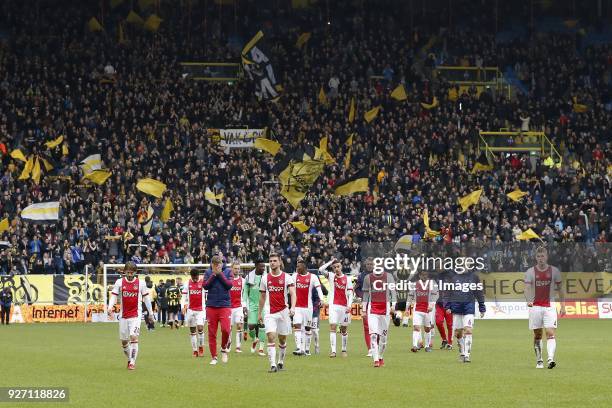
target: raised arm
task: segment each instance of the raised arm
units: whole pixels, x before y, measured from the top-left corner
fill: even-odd
[[[335,261],[335,258],[332,258],[331,260],[326,263],[325,263],[318,269],[319,273],[326,273],[327,268]]]

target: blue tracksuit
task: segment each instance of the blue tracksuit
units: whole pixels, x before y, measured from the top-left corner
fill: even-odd
[[[479,311],[483,314],[486,310],[484,299],[484,295],[482,290],[469,290],[465,291],[457,290],[449,291],[446,299],[447,303],[446,307],[454,314],[461,315],[475,314],[475,301],[477,301],[479,305]],[[450,282],[457,286],[480,282],[480,280],[476,273],[472,272],[467,272],[463,274],[452,273],[446,276],[445,282]]]
[[[232,284],[233,276],[229,268],[223,268],[222,273],[217,276],[213,274],[212,269],[209,268],[205,273],[204,278],[204,287],[207,291],[206,307],[223,308],[231,308],[230,295],[230,291]]]

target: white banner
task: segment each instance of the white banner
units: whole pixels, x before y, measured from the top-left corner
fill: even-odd
[[[227,148],[250,148],[254,147],[254,142],[256,138],[263,137],[265,133],[265,129],[219,129],[220,139],[220,146]]]
[[[599,299],[598,300],[598,304],[599,318],[606,319],[612,319],[612,298],[607,299],[601,298]]]
[[[528,308],[525,302],[505,302],[507,301],[494,302],[485,302],[486,306],[486,311],[484,319],[528,319]],[[476,311],[478,311],[478,307],[476,304]]]

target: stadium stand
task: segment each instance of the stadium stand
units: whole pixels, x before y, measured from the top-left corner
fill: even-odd
[[[273,1],[238,1],[234,7],[211,1],[190,8],[190,2],[155,2],[152,9],[134,9],[144,22],[129,17],[131,1],[111,9],[69,1],[43,2],[29,0],[1,2],[0,8],[0,220],[7,219],[9,225],[0,231],[0,274],[41,273],[82,273],[84,266],[133,260],[144,263],[207,263],[215,252],[249,262],[274,250],[281,253],[290,272],[301,255],[311,268],[340,253],[348,271],[361,261],[360,244],[373,241],[396,241],[407,234],[417,241],[426,235],[422,210],[428,209],[431,229],[442,233],[433,240],[489,245],[512,241],[529,227],[547,242],[609,242],[612,232],[610,124],[612,120],[612,47],[608,42],[585,46],[581,39],[589,30],[545,32],[532,27],[527,35],[499,42],[481,2],[460,1],[450,27],[434,7],[422,15],[404,2],[402,12],[390,12],[397,1],[327,2],[300,11]],[[255,149],[221,149],[208,129],[243,127],[263,128],[288,151],[299,151],[328,137],[328,150],[337,163],[328,165],[296,210],[280,193],[274,157]],[[240,62],[241,47],[260,29],[264,27],[283,92],[279,102],[258,102],[250,81],[197,81],[182,72],[180,62]],[[545,153],[484,152],[492,168],[473,171],[482,155],[479,132],[503,130],[544,132],[563,158],[551,162]],[[510,95],[492,88],[456,85],[435,74],[439,65],[462,67],[497,67],[500,72],[512,72]],[[24,221],[19,214],[29,204],[59,200],[62,214],[57,222],[43,224]],[[339,197],[330,192],[337,182],[364,168],[368,169],[369,192]],[[97,153],[111,176],[101,185],[84,181],[82,161]],[[138,191],[135,186],[142,177],[164,182],[168,189],[159,199]],[[463,212],[458,199],[482,188],[480,202]],[[20,178],[31,157],[38,156],[38,174]],[[408,100],[398,102],[389,95],[400,84],[404,84]],[[369,124],[362,118],[365,112],[381,105],[379,116]],[[508,199],[505,194],[518,189],[528,193],[519,203]],[[206,187],[223,196],[217,206],[205,198]],[[501,5],[508,19],[523,16],[524,11]],[[175,208],[167,222],[160,219],[167,199]],[[349,135],[354,134],[349,167],[344,165]],[[286,222],[300,220],[310,228],[304,234]],[[351,124],[347,119],[352,98],[356,101],[356,120]],[[312,35],[302,47],[295,47],[296,39],[307,31]],[[44,144],[64,136],[55,148]],[[151,221],[146,218],[149,205],[155,210]],[[430,33],[427,26],[448,28]],[[162,16],[157,27],[150,15]],[[10,153],[22,151],[25,161]],[[320,89],[328,100],[321,104]]]

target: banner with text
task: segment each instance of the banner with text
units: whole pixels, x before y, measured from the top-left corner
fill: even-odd
[[[219,142],[222,147],[231,149],[236,148],[250,148],[254,147],[254,142],[256,138],[264,137],[265,133],[265,129],[219,129]]]

